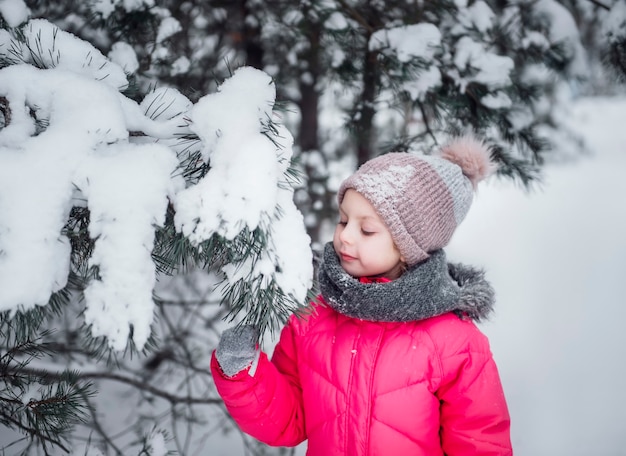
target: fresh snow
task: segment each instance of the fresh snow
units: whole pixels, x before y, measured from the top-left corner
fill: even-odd
[[[257,260],[237,268],[228,265],[223,271],[231,281],[260,278],[265,288],[275,281],[285,294],[303,303],[312,282],[312,255],[302,216],[293,202],[293,188],[286,176],[291,161],[293,138],[272,113],[277,89],[268,74],[251,68],[241,67],[213,94],[206,95],[194,106],[175,89],[157,89],[139,105],[117,91],[128,84],[122,67],[106,59],[89,44],[40,19],[27,24],[27,36],[40,41],[44,49],[54,49],[60,39],[70,52],[42,52],[43,58],[55,60],[57,68],[42,71],[24,63],[0,69],[0,94],[8,99],[11,109],[10,123],[0,133],[0,310],[19,310],[47,304],[51,294],[65,287],[69,273],[70,245],[62,230],[74,205],[86,205],[90,211],[89,233],[96,243],[88,265],[97,267],[98,277],[89,283],[85,292],[85,321],[94,336],[105,336],[113,349],[124,350],[132,327],[134,344],[141,350],[150,334],[154,305],[152,294],[156,279],[155,265],[151,257],[156,227],[163,225],[168,203],[175,205],[177,228],[196,245],[216,234],[232,240],[244,229],[262,228],[268,235],[268,247]],[[201,138],[205,162],[211,160],[211,170],[196,185],[186,185],[179,172],[179,158],[171,139],[186,126]],[[278,135],[271,141],[263,131],[272,119]],[[30,114],[31,110],[49,123],[41,132]],[[130,132],[139,131],[154,139],[132,139]],[[161,112],[162,99],[172,102]]]

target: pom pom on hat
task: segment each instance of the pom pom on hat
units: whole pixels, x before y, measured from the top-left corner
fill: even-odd
[[[496,171],[497,167],[495,163],[491,161],[491,151],[485,143],[471,135],[467,135],[456,138],[451,141],[441,149],[439,156],[447,160],[460,166],[464,175],[469,179],[475,189],[478,183]]]
[[[354,189],[369,201],[387,226],[395,243],[409,266],[416,264],[429,257],[429,253],[447,246],[457,226],[462,222],[470,207],[476,185],[495,170],[496,166],[490,159],[490,149],[479,139],[467,135],[453,139],[436,154],[426,155],[402,152],[390,153],[369,160],[341,184],[337,196],[340,205],[347,189]]]

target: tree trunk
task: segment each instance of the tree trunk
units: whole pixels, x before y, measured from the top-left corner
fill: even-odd
[[[243,44],[241,44],[246,55],[246,65],[262,70],[263,68],[263,61],[264,51],[261,42],[260,27],[256,21],[254,23],[258,25],[252,25],[252,22],[247,20],[248,16],[253,13],[253,9],[249,5],[247,0],[240,0],[240,8],[242,23],[242,27],[241,31]]]
[[[357,148],[357,164],[360,166],[374,156],[374,141],[373,120],[375,113],[375,100],[377,92],[378,80],[376,64],[377,56],[377,52],[369,51],[365,53],[364,59],[363,86],[359,102],[360,110],[358,119],[355,124]],[[366,41],[369,42],[369,35]]]
[[[306,54],[302,56],[307,62],[307,73],[311,76],[309,80],[300,77],[300,98],[299,106],[301,113],[301,122],[299,136],[299,144],[302,151],[314,150],[318,150],[319,146],[318,138],[319,128],[318,122],[319,92],[317,87],[320,69],[319,55],[320,49],[320,34],[319,25],[311,24],[312,28],[310,36],[310,49]]]

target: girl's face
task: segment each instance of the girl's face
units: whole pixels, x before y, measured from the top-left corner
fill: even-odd
[[[384,277],[393,280],[399,277],[404,269],[404,259],[395,245],[386,225],[376,212],[372,205],[359,193],[353,189],[347,189],[339,209],[340,220],[334,232],[333,245],[336,252],[345,271],[353,277]]]

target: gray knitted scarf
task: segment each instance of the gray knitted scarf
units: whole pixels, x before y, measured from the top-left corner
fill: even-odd
[[[494,290],[484,277],[484,272],[464,265],[447,263],[444,251],[438,250],[430,254],[428,259],[411,267],[398,279],[385,283],[363,283],[346,273],[342,267],[330,241],[324,248],[323,261],[319,268],[318,278],[321,292],[330,307],[343,315],[369,321],[404,322],[421,320],[453,311],[459,315],[465,315],[477,321],[486,317],[492,311],[494,300]]]

